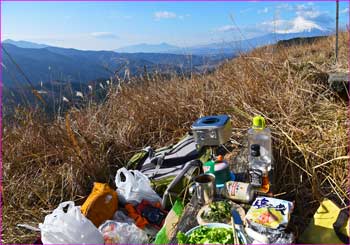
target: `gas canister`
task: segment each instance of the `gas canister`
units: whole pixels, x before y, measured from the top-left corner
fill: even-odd
[[[230,180],[231,179],[229,166],[227,162],[223,160],[223,158],[220,154],[215,161],[213,160],[207,161],[209,162],[204,163],[203,167],[203,171],[206,173],[210,173],[215,175],[215,184],[218,185],[223,185],[225,182]]]

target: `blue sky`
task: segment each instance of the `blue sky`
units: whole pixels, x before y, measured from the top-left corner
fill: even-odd
[[[44,2],[13,2],[8,1],[2,2],[1,25],[1,39],[24,40],[64,47],[95,50],[111,50],[121,47],[141,43],[156,43],[165,42],[180,46],[190,46],[223,41],[237,40],[259,36],[272,32],[278,32],[282,33],[295,32],[316,28],[326,30],[334,30],[335,22],[335,2],[195,2]],[[340,1],[340,25],[344,28],[349,22],[349,3]]]

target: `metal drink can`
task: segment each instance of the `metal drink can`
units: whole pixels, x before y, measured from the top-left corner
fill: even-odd
[[[254,189],[253,189],[251,184],[242,182],[233,181],[229,181],[227,182],[226,182],[224,187],[223,190],[223,195],[232,200],[241,202],[248,203],[252,201],[254,197]]]

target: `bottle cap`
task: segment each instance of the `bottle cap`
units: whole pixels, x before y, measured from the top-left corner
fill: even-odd
[[[223,156],[222,155],[218,155],[216,161],[217,162],[222,162],[223,160]]]
[[[263,130],[265,127],[266,126],[264,117],[263,117],[259,115],[254,117],[253,118],[253,129],[258,129]]]
[[[260,156],[260,145],[258,144],[254,144],[252,145],[251,146],[251,156],[257,157]]]

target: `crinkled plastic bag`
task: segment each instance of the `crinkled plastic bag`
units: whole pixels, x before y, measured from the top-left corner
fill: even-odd
[[[148,237],[145,232],[136,226],[137,225],[126,223],[122,223],[114,221],[108,220],[103,224],[99,227],[99,231],[102,233],[105,244],[144,244],[148,243]]]
[[[132,224],[135,223],[133,219],[128,216],[122,211],[118,210],[118,212],[117,210],[113,216],[113,220],[117,222],[124,223]]]
[[[280,230],[284,230],[287,226],[289,222],[291,213],[294,207],[293,203],[288,201],[275,198],[263,197],[257,197],[253,203],[251,207],[247,213],[245,218],[250,226],[256,227],[262,226],[262,228]]]
[[[294,244],[295,242],[295,237],[293,233],[288,233],[282,230],[276,230],[268,228],[261,226],[256,225],[248,228],[254,231],[259,235],[255,235],[252,233],[247,232],[248,235],[251,235],[249,236],[253,241],[252,245],[253,244]],[[247,228],[246,231],[248,230]]]
[[[44,244],[103,244],[103,238],[101,234],[92,222],[88,219],[81,213],[80,206],[75,206],[73,201],[71,201],[61,203],[51,214],[50,214],[45,217],[44,223],[38,224],[41,231],[41,239]]]
[[[162,200],[158,195],[152,188],[149,179],[143,174],[137,170],[127,170],[126,168],[122,168],[117,171],[115,181],[117,188],[118,198],[119,196],[122,202],[127,202],[135,204],[139,203],[143,200],[147,200],[151,202],[161,202]],[[125,179],[123,182],[121,177],[122,173],[125,177]]]

